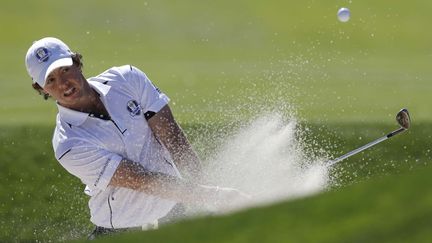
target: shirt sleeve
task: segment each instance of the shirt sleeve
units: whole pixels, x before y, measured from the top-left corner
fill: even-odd
[[[162,92],[159,88],[155,86],[145,74],[140,70],[135,67],[131,66],[132,77],[137,84],[138,89],[138,93],[141,106],[144,113],[149,111],[158,113],[157,112],[160,110],[166,105],[168,104],[169,100],[168,96]]]
[[[120,155],[104,150],[93,145],[88,146],[82,145],[72,147],[72,148],[67,151],[58,159],[60,163],[68,172],[81,179],[82,182],[91,187],[97,188],[104,191],[108,185],[118,166],[122,159]]]

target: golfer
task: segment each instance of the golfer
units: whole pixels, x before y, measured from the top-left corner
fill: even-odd
[[[138,228],[156,227],[158,221],[176,213],[176,209],[185,204],[201,204],[217,206],[223,203],[248,198],[245,194],[235,189],[201,185],[202,175],[201,163],[182,130],[176,122],[168,104],[169,98],[154,85],[142,71],[131,65],[113,67],[94,77],[86,78],[82,71],[83,66],[81,54],[72,52],[68,46],[57,38],[47,37],[33,43],[26,55],[25,61],[27,70],[33,81],[33,86],[46,100],[50,97],[56,101],[58,112],[55,129],[52,141],[55,157],[67,171],[80,179],[86,186],[85,193],[90,196],[89,203],[91,221],[96,227],[90,238],[115,232]]]

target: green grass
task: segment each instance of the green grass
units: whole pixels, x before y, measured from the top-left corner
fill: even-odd
[[[46,126],[29,127],[9,126],[0,132],[2,161],[0,165],[0,222],[0,239],[5,241],[28,240],[53,241],[85,237],[90,231],[92,227],[88,220],[87,197],[83,192],[83,186],[80,181],[67,173],[55,160],[52,154],[50,140],[53,128]],[[406,134],[395,137],[361,155],[357,155],[340,163],[333,173],[337,175],[331,196],[325,193],[317,198],[311,198],[306,200],[310,206],[304,205],[304,211],[313,210],[316,205],[321,205],[320,200],[327,200],[328,212],[323,211],[322,220],[339,212],[339,206],[343,198],[349,198],[351,189],[345,185],[362,183],[359,190],[371,190],[387,192],[389,197],[398,197],[407,187],[397,189],[399,184],[392,185],[400,179],[386,179],[387,183],[382,185],[368,182],[371,178],[386,177],[390,175],[411,173],[416,176],[415,172],[430,168],[431,154],[427,146],[431,141],[430,136],[421,136],[422,132],[430,134],[432,129],[429,123],[424,124],[416,124],[414,128]],[[308,124],[309,131],[304,140],[311,144],[314,140],[316,145],[307,147],[312,151],[318,147],[333,146],[335,157],[380,136],[393,127],[370,124],[343,124],[328,126]],[[221,126],[185,125],[184,128],[201,155],[210,154],[216,145],[212,139],[196,140],[203,132],[209,137],[218,137]],[[230,224],[246,232],[253,231],[249,226],[271,229],[275,223],[268,219],[260,222],[243,222],[236,226],[237,218],[242,216],[235,215],[226,219],[208,223],[224,226],[227,219]],[[279,207],[295,207],[289,202],[276,208],[262,209],[262,214],[272,215],[277,218],[282,211],[278,211]],[[347,207],[355,208],[365,201],[348,199]],[[394,203],[398,214],[405,210],[402,206],[407,202],[400,202],[395,198]],[[416,185],[415,191],[428,191],[428,184]],[[309,215],[295,216],[295,221],[282,227],[291,228],[298,217],[307,219]],[[182,231],[189,226],[180,224],[172,229]],[[204,234],[225,234],[213,229]],[[247,217],[259,217],[252,210]],[[296,210],[292,209],[282,215],[290,215]],[[260,231],[252,234],[256,237],[262,237]],[[368,213],[380,213],[380,208]],[[350,221],[353,216],[347,215],[345,220]],[[309,226],[303,229],[297,225],[298,230],[306,230]],[[286,240],[297,241],[295,237]],[[201,221],[190,223],[199,225]],[[338,199],[332,204],[333,197]],[[345,193],[339,196],[339,190]],[[293,205],[302,205],[296,201]],[[329,228],[328,234],[334,234]],[[171,238],[164,238],[167,242]],[[388,190],[395,187],[394,191]],[[245,235],[241,237],[253,237]]]
[[[199,116],[201,122],[233,118],[220,116],[219,110],[228,109],[232,112],[239,112],[239,104],[259,105],[266,101],[289,103],[297,108],[301,117],[311,121],[335,122],[360,120],[382,122],[381,114],[392,114],[403,105],[409,107],[418,121],[430,121],[428,102],[431,56],[427,53],[432,34],[423,28],[431,19],[428,10],[432,4],[425,1],[381,3],[372,0],[349,3],[342,1],[325,2],[313,1],[220,1],[213,3],[190,0],[177,4],[167,1],[153,1],[104,2],[94,1],[82,3],[77,11],[75,2],[37,1],[27,1],[26,9],[12,1],[3,4],[0,10],[0,22],[5,23],[3,33],[9,33],[1,39],[2,55],[0,63],[4,70],[0,75],[2,83],[0,106],[1,117],[0,124],[51,124],[56,111],[54,107],[40,101],[31,88],[24,66],[24,55],[32,41],[47,35],[60,37],[74,49],[84,54],[86,76],[93,76],[113,65],[133,64],[144,70],[173,100],[173,106],[179,119],[189,123],[192,115]],[[338,7],[343,5],[352,8],[352,20],[347,23],[337,22],[335,14]]]
[[[430,46],[432,34],[427,28],[432,19],[430,12],[432,2],[419,0],[407,1],[296,1],[208,1],[188,0],[176,3],[162,0],[138,1],[8,1],[1,4],[0,17],[2,31],[0,65],[0,241],[54,241],[83,238],[91,228],[88,218],[87,200],[80,181],[65,172],[52,156],[51,139],[56,112],[55,101],[44,101],[32,89],[24,65],[24,56],[32,41],[45,36],[60,37],[74,50],[84,55],[85,76],[93,76],[114,65],[132,64],[144,70],[153,81],[172,98],[171,105],[179,122],[184,126],[199,154],[205,157],[212,154],[227,132],[262,112],[272,111],[298,117],[303,127],[311,128],[303,133],[304,146],[312,156],[323,149],[329,154],[337,156],[375,139],[396,128],[394,117],[399,108],[407,107],[412,114],[413,126],[412,130],[340,163],[333,172],[335,184],[329,191],[313,197],[264,208],[255,209],[228,217],[208,218],[178,224],[131,238],[167,241],[173,239],[191,242],[197,241],[260,242],[314,242],[425,241],[431,237],[425,229],[431,225],[429,186],[427,176],[430,172],[431,150],[430,80],[432,76]],[[353,16],[347,24],[336,21],[336,10],[343,5],[350,8]]]
[[[52,152],[50,139],[52,132],[52,128],[42,127],[18,127],[11,126],[4,127],[0,134],[2,160],[0,164],[0,220],[0,241],[32,240],[67,239],[81,235],[83,229],[89,226],[88,217],[87,200],[83,193],[83,187],[77,179],[67,174],[55,160]]]
[[[187,221],[167,226],[155,231],[132,233],[105,238],[99,242],[230,242],[373,242],[429,242],[431,236],[430,227],[432,223],[432,195],[423,191],[428,187],[432,186],[430,178],[431,166],[420,170],[373,180],[303,199],[282,203],[268,207],[252,209],[226,217],[209,217],[196,220]]]

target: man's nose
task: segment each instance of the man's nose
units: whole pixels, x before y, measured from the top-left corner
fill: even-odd
[[[59,78],[60,84],[60,86],[68,86],[69,84],[69,80],[65,77],[61,77]]]

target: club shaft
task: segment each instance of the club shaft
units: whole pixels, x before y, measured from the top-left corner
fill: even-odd
[[[369,143],[347,153],[333,160],[331,160],[326,163],[328,165],[326,166],[331,166],[349,157],[358,153],[375,145],[385,140],[406,130],[407,129],[401,128],[398,129],[388,134],[387,135],[377,139],[376,140]]]

